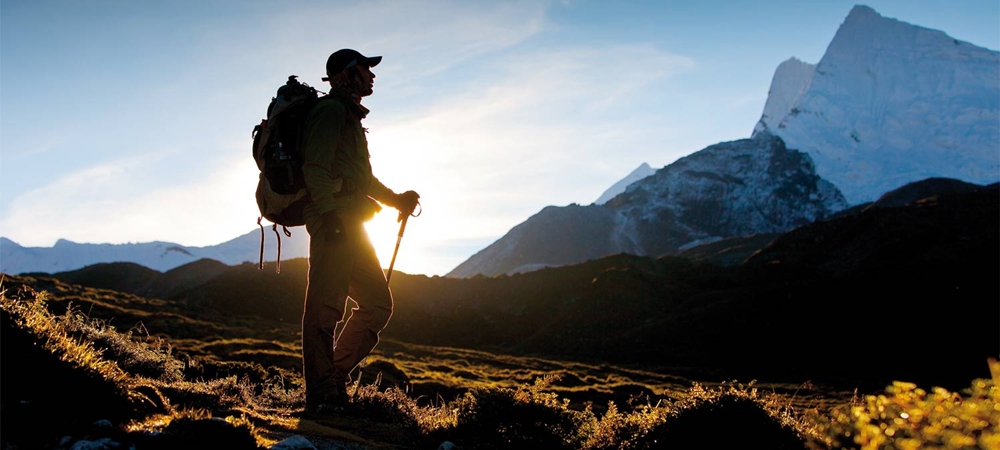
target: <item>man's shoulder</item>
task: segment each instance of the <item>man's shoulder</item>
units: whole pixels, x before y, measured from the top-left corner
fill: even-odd
[[[317,99],[317,104],[313,107],[312,112],[321,111],[325,114],[335,114],[347,116],[359,120],[364,118],[368,113],[367,109],[360,105],[350,98],[337,92],[333,92]]]
[[[349,111],[348,106],[339,98],[328,95],[318,98],[309,111],[309,116],[314,119],[325,121],[325,118],[341,117],[342,118],[347,116]]]
[[[349,105],[345,99],[332,95],[325,95],[317,99],[313,110],[322,109],[333,109],[347,112]]]

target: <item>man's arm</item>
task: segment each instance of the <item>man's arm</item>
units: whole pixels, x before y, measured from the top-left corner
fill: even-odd
[[[412,213],[418,203],[419,195],[413,191],[408,191],[401,194],[395,193],[373,176],[372,179],[372,184],[368,190],[367,195],[383,204],[390,206],[406,214]]]
[[[381,203],[389,206],[393,206],[393,201],[397,195],[390,189],[377,179],[379,178],[372,176],[372,183],[368,190],[367,195]]]
[[[334,195],[340,187],[334,184],[335,175],[333,171],[336,148],[346,121],[346,108],[340,102],[332,101],[326,101],[316,105],[307,117],[305,139],[303,172],[308,192],[320,215],[335,209]]]

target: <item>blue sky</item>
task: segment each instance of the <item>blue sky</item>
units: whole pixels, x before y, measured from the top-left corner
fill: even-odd
[[[167,241],[192,246],[214,245],[255,229],[257,213],[252,194],[258,177],[250,155],[250,130],[259,122],[274,91],[291,73],[321,90],[325,57],[341,47],[385,57],[376,69],[375,93],[364,102],[373,112],[366,121],[375,174],[392,189],[420,191],[425,214],[409,222],[405,239],[407,250],[395,267],[405,272],[442,275],[547,205],[588,204],[644,161],[657,168],[717,142],[749,137],[763,108],[774,69],[790,56],[815,64],[856,1],[823,0],[729,1],[356,1],[87,1],[3,0],[0,13],[0,234],[26,246],[51,246],[59,238],[92,243]],[[943,31],[952,37],[995,50],[1000,48],[1000,1],[873,1],[863,2],[884,16]],[[395,240],[395,215],[386,211],[369,224],[370,233],[386,265]]]

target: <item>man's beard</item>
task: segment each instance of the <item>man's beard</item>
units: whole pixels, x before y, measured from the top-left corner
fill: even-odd
[[[357,92],[360,97],[365,97],[373,94],[373,87],[369,84],[362,82],[364,81],[359,81],[358,86]]]
[[[331,82],[332,86],[336,89],[341,91],[359,100],[359,99],[373,94],[373,83],[370,81],[365,81],[364,77],[359,73],[355,71],[348,71],[337,75]]]
[[[351,80],[351,84],[353,88],[353,93],[359,97],[365,97],[373,94],[373,83],[369,81],[366,81],[363,75],[357,71],[353,71],[350,75]]]

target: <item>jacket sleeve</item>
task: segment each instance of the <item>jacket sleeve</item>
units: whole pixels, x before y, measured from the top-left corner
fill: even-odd
[[[368,190],[367,195],[381,203],[389,206],[393,206],[392,202],[396,194],[377,179],[374,175],[372,178],[372,184]]]
[[[334,195],[340,187],[334,184],[334,175],[333,170],[337,147],[344,129],[346,118],[346,109],[341,103],[332,101],[318,103],[307,116],[305,136],[305,145],[303,151],[303,172],[307,190],[320,215],[336,208]]]

